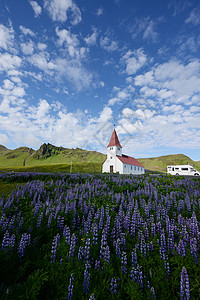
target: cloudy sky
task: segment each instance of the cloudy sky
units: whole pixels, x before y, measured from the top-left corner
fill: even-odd
[[[27,146],[36,149],[43,143],[48,143],[69,148],[80,148],[104,152],[115,125],[124,153],[139,158],[182,153],[200,161],[200,0],[133,0],[104,0],[100,1],[84,0],[5,0],[0,2],[0,143],[11,149],[21,146]]]

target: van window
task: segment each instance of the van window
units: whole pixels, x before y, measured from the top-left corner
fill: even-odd
[[[179,170],[178,166],[177,168],[176,166],[175,170]]]
[[[180,170],[184,171],[188,171],[188,168],[183,168]]]

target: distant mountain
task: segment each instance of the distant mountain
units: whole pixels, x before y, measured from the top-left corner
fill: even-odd
[[[70,149],[62,147],[58,147],[48,143],[49,144],[44,143],[38,150],[33,150],[32,148],[24,147],[20,147],[14,150],[10,150],[0,144],[0,168],[4,168],[21,167],[27,166],[28,167],[33,167],[37,166],[41,168],[43,166],[48,166],[49,169],[51,165],[56,171],[56,164],[71,164],[71,162],[76,165],[81,164],[93,164],[93,170],[99,171],[101,169],[101,165],[105,159],[106,155],[99,152],[93,151],[89,151],[78,148],[74,149]],[[145,168],[149,170],[162,172],[166,172],[167,165],[184,164],[190,164],[194,166],[200,172],[200,161],[192,161],[189,157],[182,154],[178,154],[176,155],[169,155],[152,158],[139,158],[138,160]]]
[[[6,148],[6,147],[0,144],[0,152],[3,151],[9,150]]]
[[[200,170],[200,165],[198,162],[194,161],[187,156],[183,154],[178,154],[174,155],[169,155],[152,158],[141,158],[137,160],[147,169],[154,171],[166,172],[166,169],[167,165],[174,165],[191,164],[195,169]]]
[[[31,148],[25,147],[21,147],[14,150],[10,150],[3,146],[0,149],[0,168],[18,167],[25,166],[45,165],[54,164],[65,164],[73,162],[73,163],[77,163],[92,162],[90,163],[99,162],[103,162],[106,157],[106,155],[95,151],[91,151],[83,150],[79,148],[74,149],[70,149],[62,147],[58,147],[53,145],[44,143],[38,150],[34,150]]]

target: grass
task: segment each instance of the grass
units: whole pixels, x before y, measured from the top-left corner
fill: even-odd
[[[53,172],[65,172],[69,173],[71,168],[71,163],[67,163],[69,164],[59,164],[39,165],[31,166],[17,167],[13,167],[1,168],[1,171],[6,172],[12,171],[17,172],[42,172],[46,173]],[[102,170],[102,164],[99,162],[92,162],[90,163],[73,163],[72,166],[72,173],[88,173],[101,172]]]
[[[200,165],[196,162],[192,160],[188,157],[182,154],[179,154],[175,155],[169,155],[152,158],[144,158],[138,159],[139,162],[144,165],[145,168],[150,170],[155,171],[166,172],[166,169],[167,165],[177,165],[188,164],[188,163],[192,165],[199,171],[200,169]]]
[[[16,189],[16,187],[20,184],[16,182],[12,183],[11,183],[0,181],[0,196],[1,198],[4,194],[5,197],[8,197],[12,192],[12,191]],[[22,185],[26,183],[20,183]]]

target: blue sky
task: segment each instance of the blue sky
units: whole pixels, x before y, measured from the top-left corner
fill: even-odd
[[[11,149],[21,146],[27,146],[36,149],[43,143],[48,143],[69,148],[80,148],[105,152],[114,124],[123,148],[123,153],[139,158],[182,153],[196,160],[200,160],[200,12],[200,4],[198,0],[184,1],[111,0],[107,1],[69,0],[39,0],[35,1],[21,0],[5,0],[0,2],[0,143]]]

